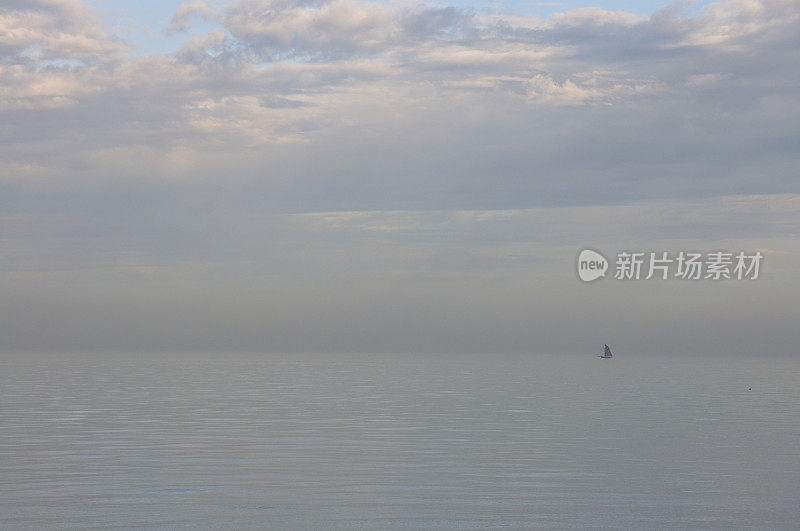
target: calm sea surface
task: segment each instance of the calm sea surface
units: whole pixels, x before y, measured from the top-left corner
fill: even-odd
[[[534,527],[717,528],[723,527],[796,528],[800,519],[800,362],[786,359],[661,358],[569,356],[325,354],[0,354],[0,528],[126,527],[287,528],[527,528]]]

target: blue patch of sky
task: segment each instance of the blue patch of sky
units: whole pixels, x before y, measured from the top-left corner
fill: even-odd
[[[108,31],[122,39],[132,47],[129,54],[144,56],[156,53],[169,53],[176,50],[188,35],[193,36],[204,35],[220,27],[215,21],[205,21],[196,17],[186,32],[169,34],[167,30],[173,17],[183,2],[179,0],[90,0],[90,4],[94,6]],[[212,7],[222,5],[222,2],[205,2]]]
[[[175,51],[187,36],[201,36],[220,27],[217,23],[196,18],[186,32],[169,35],[166,31],[173,16],[181,4],[182,0],[89,0],[101,17],[108,31],[121,38],[132,47],[130,55],[149,55],[155,53],[169,53]],[[546,19],[555,13],[590,7],[613,11],[624,11],[637,14],[647,15],[671,5],[678,7],[683,16],[696,16],[713,0],[687,0],[681,1],[645,0],[450,0],[429,3],[457,7],[473,13],[504,13],[520,15],[535,15]],[[227,2],[223,0],[210,0],[206,4],[221,11]],[[385,0],[385,3],[397,3],[391,0]]]

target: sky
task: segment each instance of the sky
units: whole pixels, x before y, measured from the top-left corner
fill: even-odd
[[[170,2],[15,0],[0,5],[0,351],[31,350],[361,352],[595,353],[609,342],[617,354],[798,355],[800,310],[800,4],[792,0],[724,0],[717,2],[457,2],[326,0],[261,0]],[[575,256],[586,247],[612,258],[621,250],[762,252],[765,258],[757,281],[578,280]]]

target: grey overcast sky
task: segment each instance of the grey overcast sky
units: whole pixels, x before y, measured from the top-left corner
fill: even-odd
[[[0,350],[186,350],[590,353],[607,341],[621,353],[800,354],[800,3],[795,0],[727,0],[700,3],[624,2],[439,3],[344,0],[254,0],[139,4],[120,1],[14,0],[0,4]],[[575,274],[575,255],[586,246],[612,257],[619,251],[760,251],[766,255],[758,281],[600,281],[583,285]]]

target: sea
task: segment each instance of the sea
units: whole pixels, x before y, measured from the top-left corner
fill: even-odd
[[[426,354],[107,353],[0,353],[0,529],[131,528],[282,529],[527,529],[534,528],[717,529],[722,528],[797,529],[800,523],[800,360],[763,356],[622,355],[606,361],[592,353],[508,354]]]

